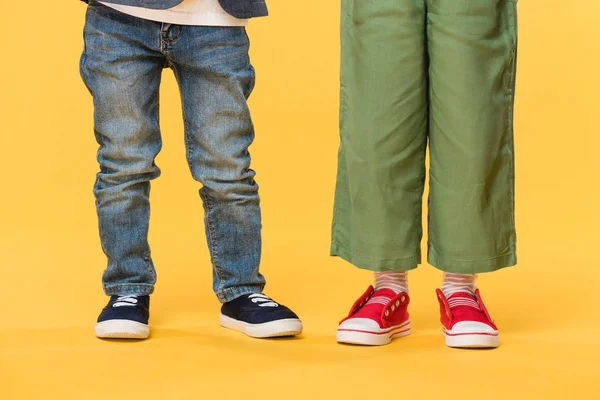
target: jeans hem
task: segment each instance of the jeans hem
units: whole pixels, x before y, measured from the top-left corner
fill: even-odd
[[[140,296],[149,295],[154,292],[154,284],[118,284],[116,285],[105,285],[103,286],[105,294],[109,296],[117,296],[136,295]]]
[[[507,267],[511,267],[517,265],[517,258],[515,250],[502,255],[484,259],[470,260],[452,260],[440,254],[436,249],[429,245],[428,252],[428,263],[438,269],[444,272],[462,274],[476,274],[496,271]]]
[[[244,295],[256,293],[261,293],[266,285],[262,284],[260,285],[236,286],[236,287],[224,289],[216,293],[218,299],[221,303],[225,303],[233,300]]]
[[[421,262],[421,253],[406,258],[384,259],[375,259],[366,257],[352,252],[337,243],[332,242],[330,251],[330,255],[341,258],[358,268],[373,271],[398,271],[398,272],[416,269]]]

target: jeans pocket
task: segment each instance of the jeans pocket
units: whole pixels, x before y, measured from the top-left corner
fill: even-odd
[[[512,0],[452,0],[450,3],[452,4],[454,16],[454,25],[466,33],[476,35],[482,35],[494,31],[498,26],[501,15],[501,9],[504,3]]]

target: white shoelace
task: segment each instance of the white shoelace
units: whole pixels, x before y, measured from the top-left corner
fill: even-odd
[[[278,307],[279,305],[274,301],[264,294],[256,293],[257,294],[252,294],[247,298],[251,299],[253,303],[258,304],[259,307]]]
[[[113,307],[132,306],[136,306],[138,302],[137,297],[138,296],[129,295],[127,296],[122,296],[118,297],[116,302],[113,305]]]

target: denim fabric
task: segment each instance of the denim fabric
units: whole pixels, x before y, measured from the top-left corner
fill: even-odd
[[[161,135],[159,127],[159,88],[162,70],[167,67],[174,71],[180,90],[184,116],[186,155],[193,178],[202,184],[200,192],[205,211],[205,227],[214,273],[214,289],[221,302],[229,301],[243,294],[260,292],[266,283],[259,271],[261,251],[261,217],[255,173],[250,167],[250,156],[248,149],[255,136],[247,101],[254,85],[254,72],[248,57],[249,40],[243,27],[202,27],[170,25],[136,18],[91,1],[88,7],[84,32],[85,46],[80,65],[81,75],[93,98],[95,134],[99,145],[97,156],[100,167],[94,188],[102,247],[108,259],[108,266],[103,275],[104,288],[107,295],[149,294],[153,292],[156,276],[148,242],[150,181],[161,174],[154,160],[161,149]]]

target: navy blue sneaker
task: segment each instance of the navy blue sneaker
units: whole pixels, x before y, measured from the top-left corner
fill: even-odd
[[[149,327],[148,323],[149,317],[149,296],[112,296],[98,318],[95,328],[95,333],[97,337],[102,338],[132,339],[146,339],[149,335]]]
[[[251,337],[258,338],[267,338],[274,337],[293,336],[301,334],[303,329],[302,323],[296,314],[286,307],[276,302],[264,294],[255,293],[244,295],[222,305],[220,320],[221,326],[241,332]]]

